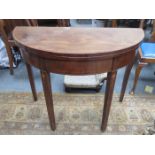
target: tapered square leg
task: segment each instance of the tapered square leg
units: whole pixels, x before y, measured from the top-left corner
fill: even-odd
[[[124,96],[127,85],[129,77],[133,64],[129,64],[126,68],[124,76],[122,85],[121,92],[119,100],[121,103],[123,100]]]
[[[117,71],[112,71],[114,72],[108,72],[107,80],[106,89],[104,101],[103,115],[102,118],[101,130],[104,131],[106,130],[108,119],[111,105],[113,93],[114,85],[115,85],[115,81],[117,73]]]
[[[46,102],[47,109],[50,123],[51,129],[54,130],[56,129],[55,118],[54,111],[53,102],[52,95],[51,84],[50,77],[50,73],[49,73],[46,71],[41,70],[40,72],[41,72],[42,85],[43,85],[44,94]]]
[[[131,62],[126,68],[124,76],[122,85],[121,92],[119,100],[121,103],[123,100],[124,96],[128,81],[130,73],[134,63],[137,61],[138,57],[138,55],[136,55],[134,59],[133,58],[133,62],[132,60]]]
[[[35,84],[33,76],[33,74],[31,66],[27,63],[26,62],[26,66],[28,74],[30,84],[33,96],[35,102],[36,100],[37,102],[37,95],[36,91]]]

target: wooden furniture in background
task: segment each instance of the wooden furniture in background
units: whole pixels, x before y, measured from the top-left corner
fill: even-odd
[[[101,73],[108,72],[107,82],[105,95],[101,129],[103,131],[106,129],[110,110],[113,92],[117,71],[117,69],[127,65],[131,63],[135,57],[135,51],[144,37],[144,33],[143,30],[135,28],[136,29],[124,28],[86,28],[54,27],[56,28],[37,27],[33,28],[29,27],[16,27],[13,32],[13,36],[21,50],[24,58],[27,65],[28,72],[31,72],[30,65],[36,66],[40,70],[44,92],[51,128],[52,130],[56,130],[54,111],[52,96],[51,84],[50,77],[50,72],[59,74],[78,75],[84,75],[97,74]],[[34,80],[31,75],[30,78],[34,88]],[[36,93],[33,88],[32,91],[35,99]]]
[[[134,63],[137,61],[138,61],[138,65],[136,70],[135,72],[135,76],[133,86],[130,92],[130,94],[132,94],[133,95],[135,90],[138,79],[141,71],[143,67],[149,63],[155,63],[155,42],[154,44],[155,40],[155,20],[153,20],[153,29],[151,38],[149,42],[143,42],[138,50],[137,55],[136,55],[134,60],[127,66],[124,77],[122,86],[121,91],[120,99],[119,99],[122,103],[124,96],[128,80],[130,72],[132,68]],[[145,21],[143,18],[140,22],[140,26],[138,27],[142,28],[144,27],[144,23]]]
[[[114,19],[112,21],[112,27],[117,27],[117,21],[118,20]]]
[[[122,102],[124,97],[125,92],[129,77],[131,70],[133,66],[134,62],[136,62],[137,58],[137,55],[135,55],[135,58],[128,64],[130,65],[127,65],[124,76],[122,85],[121,89],[121,93],[120,96],[119,101]],[[144,24],[144,19],[143,19],[139,21],[141,22],[140,23],[139,27],[142,28],[143,28]]]
[[[16,49],[17,47],[15,43],[13,38],[12,37],[12,33],[13,29],[17,26],[37,26],[38,24],[37,25],[37,20],[31,19],[3,19],[5,20],[0,20],[0,34],[4,43],[5,43],[5,45],[7,52],[9,60],[10,68],[9,67],[10,71],[10,74],[13,74],[13,56],[11,48],[15,48]]]
[[[152,36],[150,42],[143,42],[140,46],[138,50],[137,56],[138,60],[136,61],[138,61],[138,65],[135,72],[135,76],[133,86],[130,93],[132,95],[134,95],[135,90],[139,76],[143,67],[149,63],[155,63],[155,20],[153,20],[153,27]]]
[[[70,20],[68,19],[57,19],[58,25],[58,26],[62,27],[66,27],[70,26]]]
[[[8,57],[9,61],[9,66],[10,64],[9,70],[10,68],[10,73],[12,76],[13,72],[13,57],[10,45],[9,46],[8,38],[4,29],[4,21],[2,20],[0,20],[0,35],[3,41],[4,42]]]

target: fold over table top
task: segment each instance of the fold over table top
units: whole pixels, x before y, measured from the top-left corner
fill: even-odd
[[[138,28],[84,28],[64,27],[16,27],[13,32],[13,36],[15,40],[20,45],[22,45],[33,50],[38,54],[42,55],[47,54],[63,56],[75,57],[76,56],[95,56],[117,54],[115,53],[120,54],[126,50],[130,49],[133,47],[134,48],[142,41],[144,37],[144,33],[142,29]]]

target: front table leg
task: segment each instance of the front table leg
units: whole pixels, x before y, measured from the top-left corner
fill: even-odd
[[[113,93],[114,85],[115,85],[115,81],[117,73],[117,71],[111,71],[113,72],[108,72],[107,79],[106,89],[104,101],[103,115],[102,118],[101,130],[104,131],[106,130],[108,119],[111,105]]]
[[[46,102],[47,109],[50,123],[51,129],[54,130],[56,129],[55,120],[54,111],[53,102],[52,95],[51,84],[50,77],[50,73],[49,73],[46,71],[41,70],[40,72],[41,72],[42,83],[43,85],[44,94]]]

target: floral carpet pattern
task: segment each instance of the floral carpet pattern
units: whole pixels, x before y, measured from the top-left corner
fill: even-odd
[[[114,94],[107,128],[106,132],[101,132],[100,129],[104,98],[104,94],[57,94],[53,94],[54,108],[55,112],[56,124],[57,128],[55,132],[50,129],[46,106],[44,98],[43,93],[38,93],[38,101],[36,102],[33,101],[31,93],[0,93],[0,134],[25,134],[29,135],[34,134],[49,134],[54,135],[61,134],[90,134],[94,135],[103,134],[110,134],[115,135],[119,134],[124,135],[138,134],[142,134],[147,126],[152,126],[154,121],[155,115],[155,97],[150,95],[146,96],[134,96],[126,95],[122,103],[119,102],[119,97]]]

